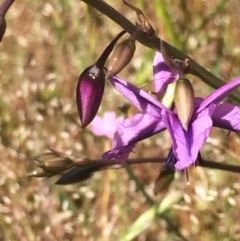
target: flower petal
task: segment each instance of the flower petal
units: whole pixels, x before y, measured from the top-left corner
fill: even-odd
[[[237,87],[240,85],[240,77],[237,78],[233,80],[228,83],[227,83],[210,94],[209,96],[204,99],[200,106],[198,110],[198,112],[200,112],[206,107],[210,104],[213,103],[217,104],[224,100],[229,94],[231,92]]]
[[[239,107],[232,104],[227,103],[223,103],[218,105],[217,105],[212,117],[213,122],[213,126],[226,129],[227,130],[236,132],[240,134],[240,109]]]
[[[98,116],[95,116],[95,117],[91,123],[90,128],[94,135],[99,136],[104,136],[105,133],[101,127],[104,125],[104,122],[102,118]]]
[[[114,136],[114,139],[113,148],[119,147],[117,146],[121,145],[127,145],[129,144],[138,142],[142,140],[150,137],[164,130],[165,126],[163,122],[157,118],[151,116],[147,114],[137,114],[132,118],[130,118],[125,120],[118,125],[117,131]]]
[[[186,168],[195,162],[197,158],[199,151],[205,142],[209,135],[212,126],[212,122],[211,117],[215,108],[215,105],[211,105],[210,107],[197,114],[194,115],[190,123],[189,128],[187,133],[183,128],[181,124],[177,117],[173,115],[166,114],[163,110],[162,115],[163,121],[166,125],[167,129],[168,129],[172,139],[172,143],[173,151],[178,161],[175,166],[176,169],[182,170]]]
[[[176,82],[179,76],[177,72],[177,71],[172,70],[167,66],[161,53],[157,51],[154,58],[153,64],[154,84],[155,92],[156,92],[158,97],[160,97],[163,95],[167,88],[168,84],[175,82]]]
[[[91,123],[90,128],[94,135],[95,134],[97,136],[105,136],[109,138],[113,138],[113,136],[117,128],[118,123],[122,121],[125,118],[121,117],[116,118],[116,113],[110,111],[111,112],[106,111],[108,112],[105,112],[103,118],[96,116]]]
[[[135,146],[135,144],[131,144],[129,145],[120,147],[117,149],[113,149],[107,152],[103,153],[102,158],[102,159],[107,161],[113,159],[124,162],[125,161],[129,158],[128,157],[132,151],[132,150]]]
[[[167,112],[171,113],[171,110],[168,109],[157,100],[150,95],[146,92],[131,84],[115,76],[115,77],[111,78],[110,81],[114,88],[123,95],[126,99],[144,113],[148,113],[148,114],[157,118],[161,118],[161,110],[163,109]]]
[[[103,159],[108,160],[112,158],[119,159],[119,155],[122,161],[126,160],[137,142],[150,137],[164,130],[165,126],[163,122],[157,118],[155,118],[147,114],[137,114],[132,118],[126,119],[118,125],[117,131],[114,135],[113,147],[111,151],[103,154]]]

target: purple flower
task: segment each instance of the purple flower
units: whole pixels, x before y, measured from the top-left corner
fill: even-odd
[[[156,52],[153,63],[154,84],[154,88],[157,95],[158,99],[162,97],[162,96],[166,90],[169,84],[176,82],[179,77],[178,72],[175,70],[170,70],[170,69],[165,62],[162,54],[158,52]]]
[[[95,117],[91,123],[90,128],[94,135],[95,134],[97,136],[105,136],[109,138],[113,138],[114,132],[116,131],[117,127],[117,125],[125,118],[121,117],[116,117],[116,116],[115,112],[105,112],[102,118],[98,116]]]
[[[169,131],[172,141],[172,149],[176,160],[175,169],[183,170],[192,164],[194,164],[198,156],[199,152],[209,135],[212,127],[213,126],[240,133],[240,108],[232,104],[226,103],[221,103],[224,98],[240,84],[240,77],[226,84],[215,91],[203,100],[199,98],[194,98],[194,107],[193,114],[188,127],[188,131],[184,130],[175,112],[170,110],[144,91],[114,76],[111,81],[114,87],[126,98],[134,105],[144,113],[142,114],[136,114],[133,118],[127,119],[118,125],[117,133],[115,132],[112,150],[103,154],[103,159],[110,160],[108,159],[114,158],[125,161],[137,142],[152,136],[166,129]],[[167,81],[166,80],[162,82],[167,86]],[[157,71],[154,75],[155,79],[158,73]],[[168,72],[172,72],[170,68]]]

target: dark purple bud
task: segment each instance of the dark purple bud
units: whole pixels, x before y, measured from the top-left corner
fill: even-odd
[[[85,70],[80,76],[78,82],[76,95],[77,97],[77,102],[78,110],[81,122],[83,128],[90,124],[91,122],[94,118],[95,117],[100,105],[104,91],[105,85],[105,72],[104,68],[99,69],[94,65]]]
[[[122,35],[126,33],[125,29],[117,35],[113,41],[109,44],[95,64],[91,66],[84,70],[82,74],[80,75],[76,91],[76,95],[78,110],[81,122],[83,128],[90,124],[96,115],[100,105],[104,91],[105,85],[105,80],[106,74],[104,65],[108,57],[113,49],[115,44]]]
[[[134,54],[136,48],[135,45],[135,40],[127,39],[126,39],[116,46],[109,60],[109,62],[107,66],[107,71],[106,78],[109,79],[118,74],[121,70],[127,66],[127,65],[131,60]]]
[[[62,175],[62,177],[56,181],[56,184],[61,185],[66,185],[84,181],[90,178],[96,172],[102,170],[103,166],[103,164],[101,163],[92,163],[90,162],[85,165],[87,166],[75,167]]]
[[[6,23],[5,16],[8,10],[11,7],[12,3],[16,0],[6,0],[1,4],[0,9],[0,42],[1,42],[3,37],[5,33],[6,27]]]

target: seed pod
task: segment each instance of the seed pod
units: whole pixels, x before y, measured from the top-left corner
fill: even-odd
[[[69,164],[68,160],[60,160],[56,161],[52,160],[48,160],[50,161],[46,161],[44,166],[42,168],[46,171],[50,172],[59,173],[67,170],[73,165]]]
[[[56,173],[60,173],[69,169],[73,164],[75,162],[63,154],[55,151],[56,152],[52,151],[54,152],[45,153],[34,158],[37,162],[38,167],[42,168],[45,172]]]
[[[127,65],[131,60],[134,54],[136,48],[135,44],[135,40],[130,39],[126,39],[116,46],[111,56],[109,62],[107,66],[107,71],[106,78],[109,79],[118,74],[123,68],[127,66]]]
[[[184,130],[188,131],[188,125],[191,119],[193,113],[194,101],[194,91],[190,81],[186,78],[182,78],[177,81],[174,94],[174,101],[176,109],[177,114],[180,121]]]

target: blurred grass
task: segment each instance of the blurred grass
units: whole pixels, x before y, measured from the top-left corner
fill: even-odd
[[[166,220],[179,227],[180,233],[188,240],[240,240],[239,210],[240,200],[240,177],[234,174],[197,168],[189,170],[190,186],[186,185],[185,177],[178,174],[170,187],[169,193],[177,191],[184,193],[182,198],[169,206],[163,219],[154,212],[151,220],[146,227],[134,225],[140,220],[144,226],[148,219],[144,215],[156,207],[160,207],[170,194],[162,193],[156,198],[153,194],[153,186],[160,167],[152,164],[133,167],[133,172],[140,186],[154,202],[154,207],[148,204],[142,192],[139,192],[135,181],[125,170],[108,171],[97,174],[86,183],[66,186],[54,186],[55,179],[30,179],[25,176],[34,166],[32,157],[47,150],[48,147],[70,154],[98,159],[109,144],[105,139],[93,136],[89,130],[80,130],[75,98],[75,90],[79,74],[96,59],[109,41],[120,31],[119,27],[102,15],[79,1],[66,1],[60,0],[36,1],[24,0],[15,2],[7,15],[7,30],[0,47],[1,54],[0,61],[0,139],[0,159],[2,164],[0,168],[0,240],[120,240],[130,236],[130,240],[183,240]],[[203,1],[151,1],[138,0],[130,2],[141,7],[159,36],[185,51],[201,64],[227,81],[239,75],[240,70],[239,17],[240,6],[237,1],[229,1],[212,15],[219,1],[215,0]],[[233,133],[227,140],[224,133],[213,129],[212,135],[202,152],[204,157],[221,162],[239,163],[239,138]],[[152,90],[152,66],[153,52],[137,43],[137,50],[133,61],[119,76],[138,85],[149,83],[143,88]],[[165,156],[171,144],[167,132],[137,144],[133,157]],[[120,96],[108,84],[100,111],[115,110],[124,99]],[[119,1],[106,1],[134,22],[136,15]],[[206,96],[210,89],[195,77],[191,77],[197,95]],[[194,32],[205,21],[203,27]],[[133,228],[135,235],[131,236]]]

